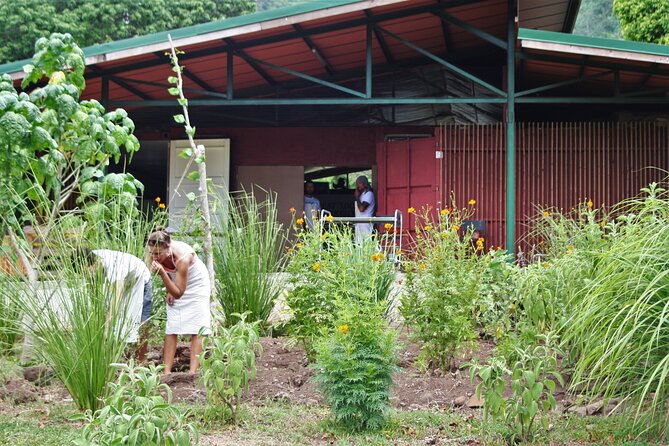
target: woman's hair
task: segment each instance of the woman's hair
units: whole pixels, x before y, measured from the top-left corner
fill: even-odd
[[[156,230],[152,232],[149,236],[147,240],[147,245],[152,246],[156,246],[154,245],[159,244],[165,246],[169,244],[171,240],[169,233],[167,231],[160,229],[161,230]]]

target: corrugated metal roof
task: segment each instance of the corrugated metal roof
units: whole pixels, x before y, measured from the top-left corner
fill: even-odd
[[[560,32],[572,32],[580,6],[580,0],[519,0],[518,11],[519,23],[521,27],[535,29]]]
[[[557,32],[553,32],[521,28],[518,32],[518,40],[522,40],[542,42],[560,45],[602,49],[612,51],[611,56],[615,58],[617,52],[626,52],[662,56],[668,57],[667,61],[662,63],[669,63],[669,45],[663,45],[622,40],[582,36]]]

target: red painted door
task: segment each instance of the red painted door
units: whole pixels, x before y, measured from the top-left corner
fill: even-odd
[[[378,215],[391,215],[397,208],[405,215],[404,230],[414,230],[414,218],[407,218],[407,208],[412,207],[418,211],[427,206],[436,208],[439,197],[438,179],[440,159],[435,158],[438,147],[436,138],[419,138],[384,142],[378,144],[377,148],[379,203],[379,210]]]

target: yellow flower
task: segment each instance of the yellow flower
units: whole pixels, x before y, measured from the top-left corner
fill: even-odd
[[[567,245],[567,249],[569,250],[573,250],[574,246],[573,248],[573,245],[569,244],[571,245]]]
[[[159,209],[165,209],[165,207],[166,207],[164,203],[159,203],[158,206]]]
[[[302,247],[301,242],[300,244],[299,242],[295,244],[295,248],[298,249],[300,249]]]
[[[410,214],[415,213],[415,208],[413,207],[409,207],[407,212]]]
[[[374,262],[377,262],[379,259],[379,255],[375,254],[373,254],[372,253],[371,258]]]
[[[432,229],[431,225],[426,225],[424,229],[427,231],[430,231]]]
[[[470,205],[474,205],[476,204],[476,200],[472,199],[470,199],[468,203]]]
[[[428,266],[424,263],[420,263],[419,267],[422,269],[424,269]]]
[[[460,228],[460,226],[458,225],[453,225],[452,228],[454,231],[458,231]]]
[[[593,204],[592,200],[588,200],[587,205],[590,208],[594,207],[593,206]]]
[[[544,211],[543,214],[544,217],[547,217],[551,214],[547,211]]]
[[[335,221],[334,220],[334,217],[332,215],[328,215],[326,218],[326,221],[331,222]]]
[[[289,210],[290,213],[293,214],[297,211],[296,210],[294,207],[291,207]]]
[[[606,221],[604,220],[605,221],[601,221],[600,224],[601,227],[605,227],[606,225]]]
[[[385,258],[385,254],[384,253],[380,253],[379,252],[378,257],[380,260]]]
[[[303,225],[304,221],[304,219],[303,218],[299,218],[296,220],[296,224],[299,226]]]
[[[448,215],[450,214],[450,210],[448,209],[442,209],[441,211],[441,215]]]
[[[320,263],[317,263],[312,266],[312,271],[317,272],[321,269],[321,267]]]
[[[396,252],[397,255],[401,255],[402,254],[402,250],[401,249],[397,249]]]
[[[392,229],[393,225],[390,223],[386,223],[384,226],[384,228],[387,230],[385,231],[390,231]]]
[[[549,268],[550,266],[550,264],[548,263],[544,263],[543,266],[545,268]]]
[[[338,325],[337,329],[340,333],[345,334],[349,333],[348,332],[349,328],[347,324],[344,324],[339,326]]]
[[[156,203],[160,203],[161,202],[161,198],[159,196],[154,199],[154,200]]]

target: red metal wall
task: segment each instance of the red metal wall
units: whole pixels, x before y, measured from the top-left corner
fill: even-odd
[[[532,217],[537,214],[537,207],[554,207],[568,212],[581,201],[591,199],[596,207],[610,206],[623,199],[638,194],[640,189],[651,182],[664,180],[669,170],[669,132],[665,124],[653,122],[628,122],[624,123],[520,123],[516,130],[516,236],[522,250],[529,249],[526,237]],[[483,126],[443,126],[435,138],[382,143],[377,146],[378,177],[385,184],[379,184],[379,212],[388,213],[397,208],[404,212],[411,206],[417,209],[427,205],[437,207],[450,206],[449,195],[454,194],[458,207],[463,207],[471,199],[476,200],[476,212],[472,219],[485,221],[486,246],[505,246],[506,152],[506,133],[503,123]],[[435,158],[435,150],[444,150],[443,159]]]

